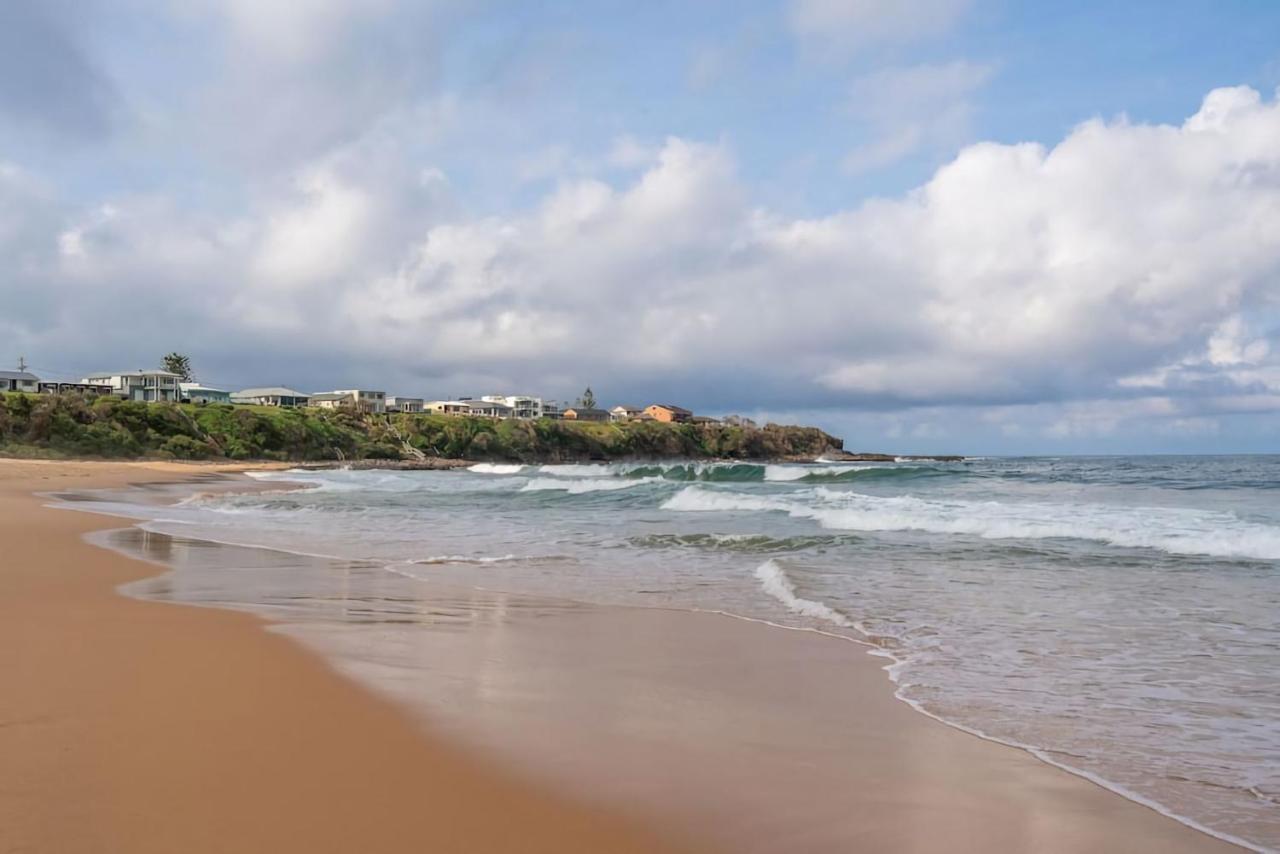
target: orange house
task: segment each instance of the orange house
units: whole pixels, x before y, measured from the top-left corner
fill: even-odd
[[[651,416],[658,421],[669,423],[680,423],[689,422],[693,415],[691,411],[678,406],[667,404],[653,404],[645,408],[645,413]]]

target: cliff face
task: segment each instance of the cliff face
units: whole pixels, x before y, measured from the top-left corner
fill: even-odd
[[[154,456],[184,459],[228,458],[297,461],[416,459],[422,456],[484,461],[549,462],[632,459],[777,459],[813,457],[842,448],[842,441],[815,428],[771,425],[761,428],[645,422],[599,423],[553,421],[495,421],[477,418],[424,415],[370,416],[355,412],[218,405],[147,404],[108,398],[88,400],[75,395],[47,396],[7,394],[0,401],[0,453],[70,455],[120,458]]]

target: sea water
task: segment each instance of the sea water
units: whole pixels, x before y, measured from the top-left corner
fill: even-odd
[[[197,496],[171,507],[116,506],[154,532],[366,561],[396,576],[603,603],[715,610],[866,639],[889,660],[899,696],[927,714],[987,737],[1013,744],[1195,825],[1262,847],[1280,846],[1280,456],[980,459],[951,463],[765,465],[730,463],[551,465],[480,464],[463,471],[413,472],[332,470],[259,475],[311,487],[255,494]]]

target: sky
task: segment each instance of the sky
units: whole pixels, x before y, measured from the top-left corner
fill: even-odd
[[[8,0],[0,6],[0,368],[23,358],[46,379],[155,366],[169,350],[189,354],[200,382],[228,389],[282,384],[308,392],[357,386],[428,399],[515,392],[571,401],[589,384],[602,404],[672,402],[703,412],[818,425],[844,438],[849,449],[983,454],[1280,452],[1280,4],[1266,0],[1035,3],[1010,0],[774,0],[470,2],[455,0]]]

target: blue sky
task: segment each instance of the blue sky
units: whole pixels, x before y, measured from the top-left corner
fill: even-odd
[[[606,401],[671,397],[695,408],[818,422],[865,449],[990,452],[1280,451],[1280,136],[1280,3],[1017,3],[992,0],[779,0],[775,2],[415,3],[402,0],[132,0],[114,4],[17,1],[0,13],[0,202],[0,299],[13,308],[0,318],[0,342],[52,375],[147,363],[171,349],[188,349],[205,380],[231,386],[282,382],[309,390],[357,384],[422,396],[519,390],[566,398],[590,382]]]

